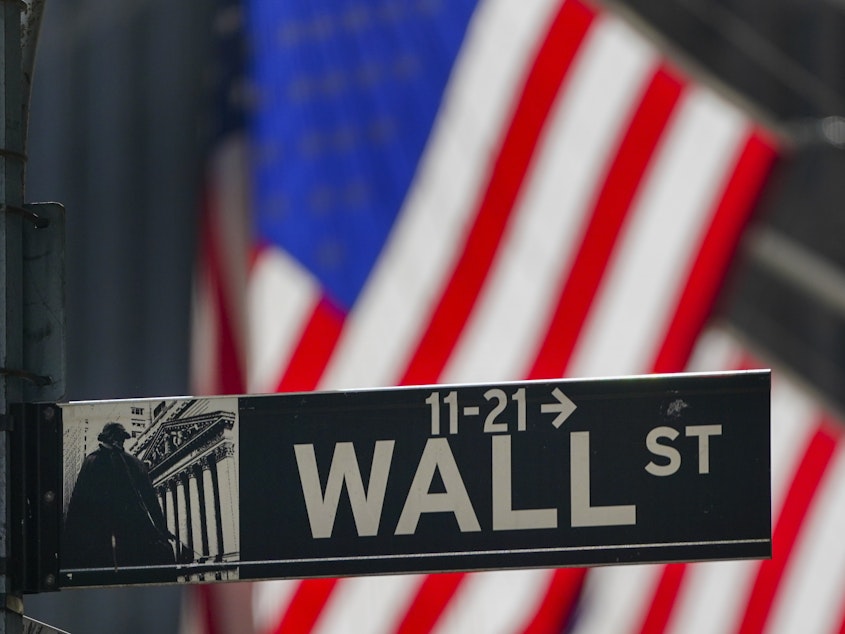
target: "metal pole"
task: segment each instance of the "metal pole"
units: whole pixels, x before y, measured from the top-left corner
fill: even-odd
[[[24,143],[24,100],[22,72],[21,17],[26,5],[16,0],[0,0],[2,55],[0,62],[0,110],[2,114],[0,129],[0,201],[5,209],[22,207],[25,154]],[[17,214],[0,212],[0,367],[9,371],[22,370],[23,355],[22,332],[22,218]],[[0,435],[0,557],[0,595],[3,599],[0,623],[0,634],[17,634],[23,631],[23,602],[21,592],[13,587],[13,581],[8,573],[13,557],[8,529],[10,525],[10,443],[7,423]],[[9,403],[21,402],[20,381],[7,375],[0,375],[0,415],[8,423]]]

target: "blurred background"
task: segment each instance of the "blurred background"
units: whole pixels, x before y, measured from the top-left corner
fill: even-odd
[[[61,201],[67,209],[67,397],[74,400],[189,394],[191,309],[205,179],[211,150],[232,113],[221,114],[221,89],[230,90],[238,48],[220,41],[227,9],[210,0],[48,0],[38,50],[29,128],[27,201]],[[762,190],[759,205],[717,300],[716,313],[759,355],[783,371],[832,411],[845,412],[845,217],[841,210],[845,181],[845,2],[834,0],[635,0],[598,4],[627,18],[690,74],[727,91],[751,116],[778,135],[784,153]],[[75,633],[179,631],[184,590],[167,587],[80,590],[26,597],[26,614]],[[262,0],[250,0],[246,9],[258,12]],[[220,60],[221,45],[229,57]]]
[[[68,400],[188,394],[190,292],[198,237],[199,187],[213,106],[211,49],[214,2],[109,1],[83,2],[47,2],[38,49],[30,125],[27,200],[59,200],[67,209],[67,354]],[[174,587],[90,590],[26,598],[27,615],[73,632],[174,632],[178,626],[180,590]]]

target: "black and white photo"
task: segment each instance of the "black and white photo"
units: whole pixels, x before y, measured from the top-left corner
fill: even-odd
[[[98,570],[114,572],[145,570],[153,581],[216,581],[237,579],[239,555],[238,453],[237,398],[185,398],[101,403],[78,403],[63,407],[63,524],[60,568],[72,582],[75,577],[82,586]]]

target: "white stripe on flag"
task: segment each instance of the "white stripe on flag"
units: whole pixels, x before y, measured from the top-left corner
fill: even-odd
[[[358,634],[364,632],[371,634],[388,633],[392,631],[423,579],[424,575],[401,575],[380,577],[362,577],[343,579],[338,584],[314,629],[314,634]]]
[[[793,384],[773,375],[772,386],[771,427],[772,493],[772,502],[773,524],[779,512],[790,483],[789,479],[796,471],[806,446],[815,430],[820,412],[807,396]]]
[[[279,615],[285,611],[299,585],[299,580],[272,580],[253,583],[253,613],[256,632],[260,633],[272,631],[279,620]]]
[[[721,328],[709,327],[700,335],[692,352],[687,369],[692,372],[711,372],[724,371],[728,369],[740,369],[743,355],[736,343],[735,339],[730,336]]]
[[[250,358],[249,391],[254,394],[275,391],[281,377],[281,370],[286,367],[297,345],[299,338],[320,298],[320,290],[315,280],[283,251],[275,248],[266,248],[260,252],[251,271],[248,289],[248,304],[250,323]]]
[[[517,4],[504,0],[483,3],[473,19],[438,116],[438,120],[405,205],[373,273],[347,322],[322,383],[323,387],[359,387],[395,384],[412,352],[463,243],[465,224],[471,220],[479,189],[485,185],[490,161],[510,112],[513,96],[523,81],[526,68],[533,58],[535,43],[541,39],[557,2],[548,1]]]
[[[707,91],[689,88],[682,96],[640,191],[610,264],[610,269],[593,304],[585,329],[576,346],[570,368],[571,376],[643,373],[658,350],[689,269],[695,258],[697,246],[705,234],[714,208],[746,130],[744,121],[736,110]]]
[[[469,381],[496,380],[525,377],[544,335],[547,323],[589,217],[588,212],[627,122],[657,61],[653,48],[618,19],[602,17],[592,28],[580,50],[565,89],[546,125],[546,130],[508,234],[465,333],[444,375],[444,381]]]
[[[632,624],[642,621],[642,614],[654,592],[662,567],[655,565],[633,565],[592,569],[588,575],[584,597],[581,607],[582,611],[576,624],[576,634],[603,634],[610,633],[619,634],[629,631]]]
[[[845,443],[840,439],[833,461],[816,493],[792,555],[774,605],[769,630],[772,634],[798,632],[837,632],[845,603],[843,592],[845,585],[845,491]]]
[[[738,617],[745,604],[749,587],[753,582],[758,565],[757,561],[729,561],[727,562],[712,562],[695,564],[687,569],[672,616],[667,626],[667,632],[673,632],[677,634],[721,634],[734,631]]]
[[[473,631],[488,634],[505,634],[521,631],[527,616],[535,612],[546,591],[552,572],[547,570],[511,570],[471,574],[466,577],[456,596],[435,628],[432,634],[460,634]]]

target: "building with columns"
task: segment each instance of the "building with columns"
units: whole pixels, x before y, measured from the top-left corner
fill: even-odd
[[[237,399],[190,399],[173,401],[163,401],[153,408],[151,425],[136,441],[130,451],[149,466],[149,473],[171,532],[193,553],[194,562],[183,569],[185,580],[204,581],[236,579],[239,548],[238,462],[237,447]]]

